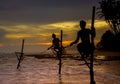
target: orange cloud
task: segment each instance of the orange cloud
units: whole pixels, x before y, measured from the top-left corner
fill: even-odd
[[[95,25],[95,28],[99,29],[97,28],[101,29],[104,28],[108,28],[109,25],[103,20],[95,20],[94,27]],[[91,27],[91,20],[88,20],[87,23],[86,27],[87,25],[87,28],[89,28]]]
[[[29,34],[8,34],[4,36],[7,38],[12,39],[17,39],[26,38],[35,37]]]

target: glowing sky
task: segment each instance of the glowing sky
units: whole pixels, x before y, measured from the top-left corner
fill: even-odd
[[[23,38],[25,39],[26,51],[38,51],[41,49],[43,49],[43,46],[49,46],[51,43],[51,34],[54,33],[58,36],[56,37],[60,37],[60,30],[63,30],[63,40],[64,45],[68,45],[69,43],[75,39],[76,33],[78,29],[79,31],[79,20],[81,20],[83,19],[87,21],[87,26],[89,29],[91,22],[92,6],[96,6],[96,7],[100,6],[98,4],[99,0],[0,0],[0,51],[3,52],[13,52],[20,49],[21,42]],[[108,28],[108,26],[105,21],[101,20],[96,16],[95,25],[97,35],[95,39],[95,43],[99,41],[101,36]]]

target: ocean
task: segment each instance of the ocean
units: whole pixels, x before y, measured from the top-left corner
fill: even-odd
[[[41,59],[36,58],[33,56],[25,56],[24,60],[21,63],[19,69],[16,68],[17,66],[18,61],[16,56],[15,53],[11,53],[5,54],[7,53],[1,53],[0,56],[0,84],[90,84],[90,78],[89,71],[88,67],[84,64],[84,61],[79,60],[72,58],[62,58],[62,68],[61,75],[58,74],[58,70],[59,66],[58,67],[59,61],[55,58],[39,58]],[[99,60],[94,62],[94,77],[96,84],[120,84],[120,71],[119,67],[120,61],[118,60],[105,61]]]

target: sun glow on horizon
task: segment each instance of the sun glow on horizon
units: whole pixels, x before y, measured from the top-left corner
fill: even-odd
[[[41,43],[37,43],[35,44],[42,45],[52,45],[52,42],[39,42]],[[72,41],[63,41],[62,44],[65,45],[69,45]]]

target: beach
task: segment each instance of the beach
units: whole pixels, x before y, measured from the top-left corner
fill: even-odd
[[[41,58],[39,59],[33,56],[25,56],[24,60],[21,63],[21,65],[18,70],[17,67],[16,69],[18,61],[16,56],[15,53],[11,53],[5,54],[7,53],[1,53],[0,56],[0,84],[90,84],[90,79],[89,70],[87,66],[85,65],[84,61],[76,60],[78,59],[68,58],[62,58],[62,68],[61,75],[58,74],[58,67],[59,61],[55,58]],[[94,77],[96,84],[119,84],[120,78],[120,60],[95,60],[94,63]]]

